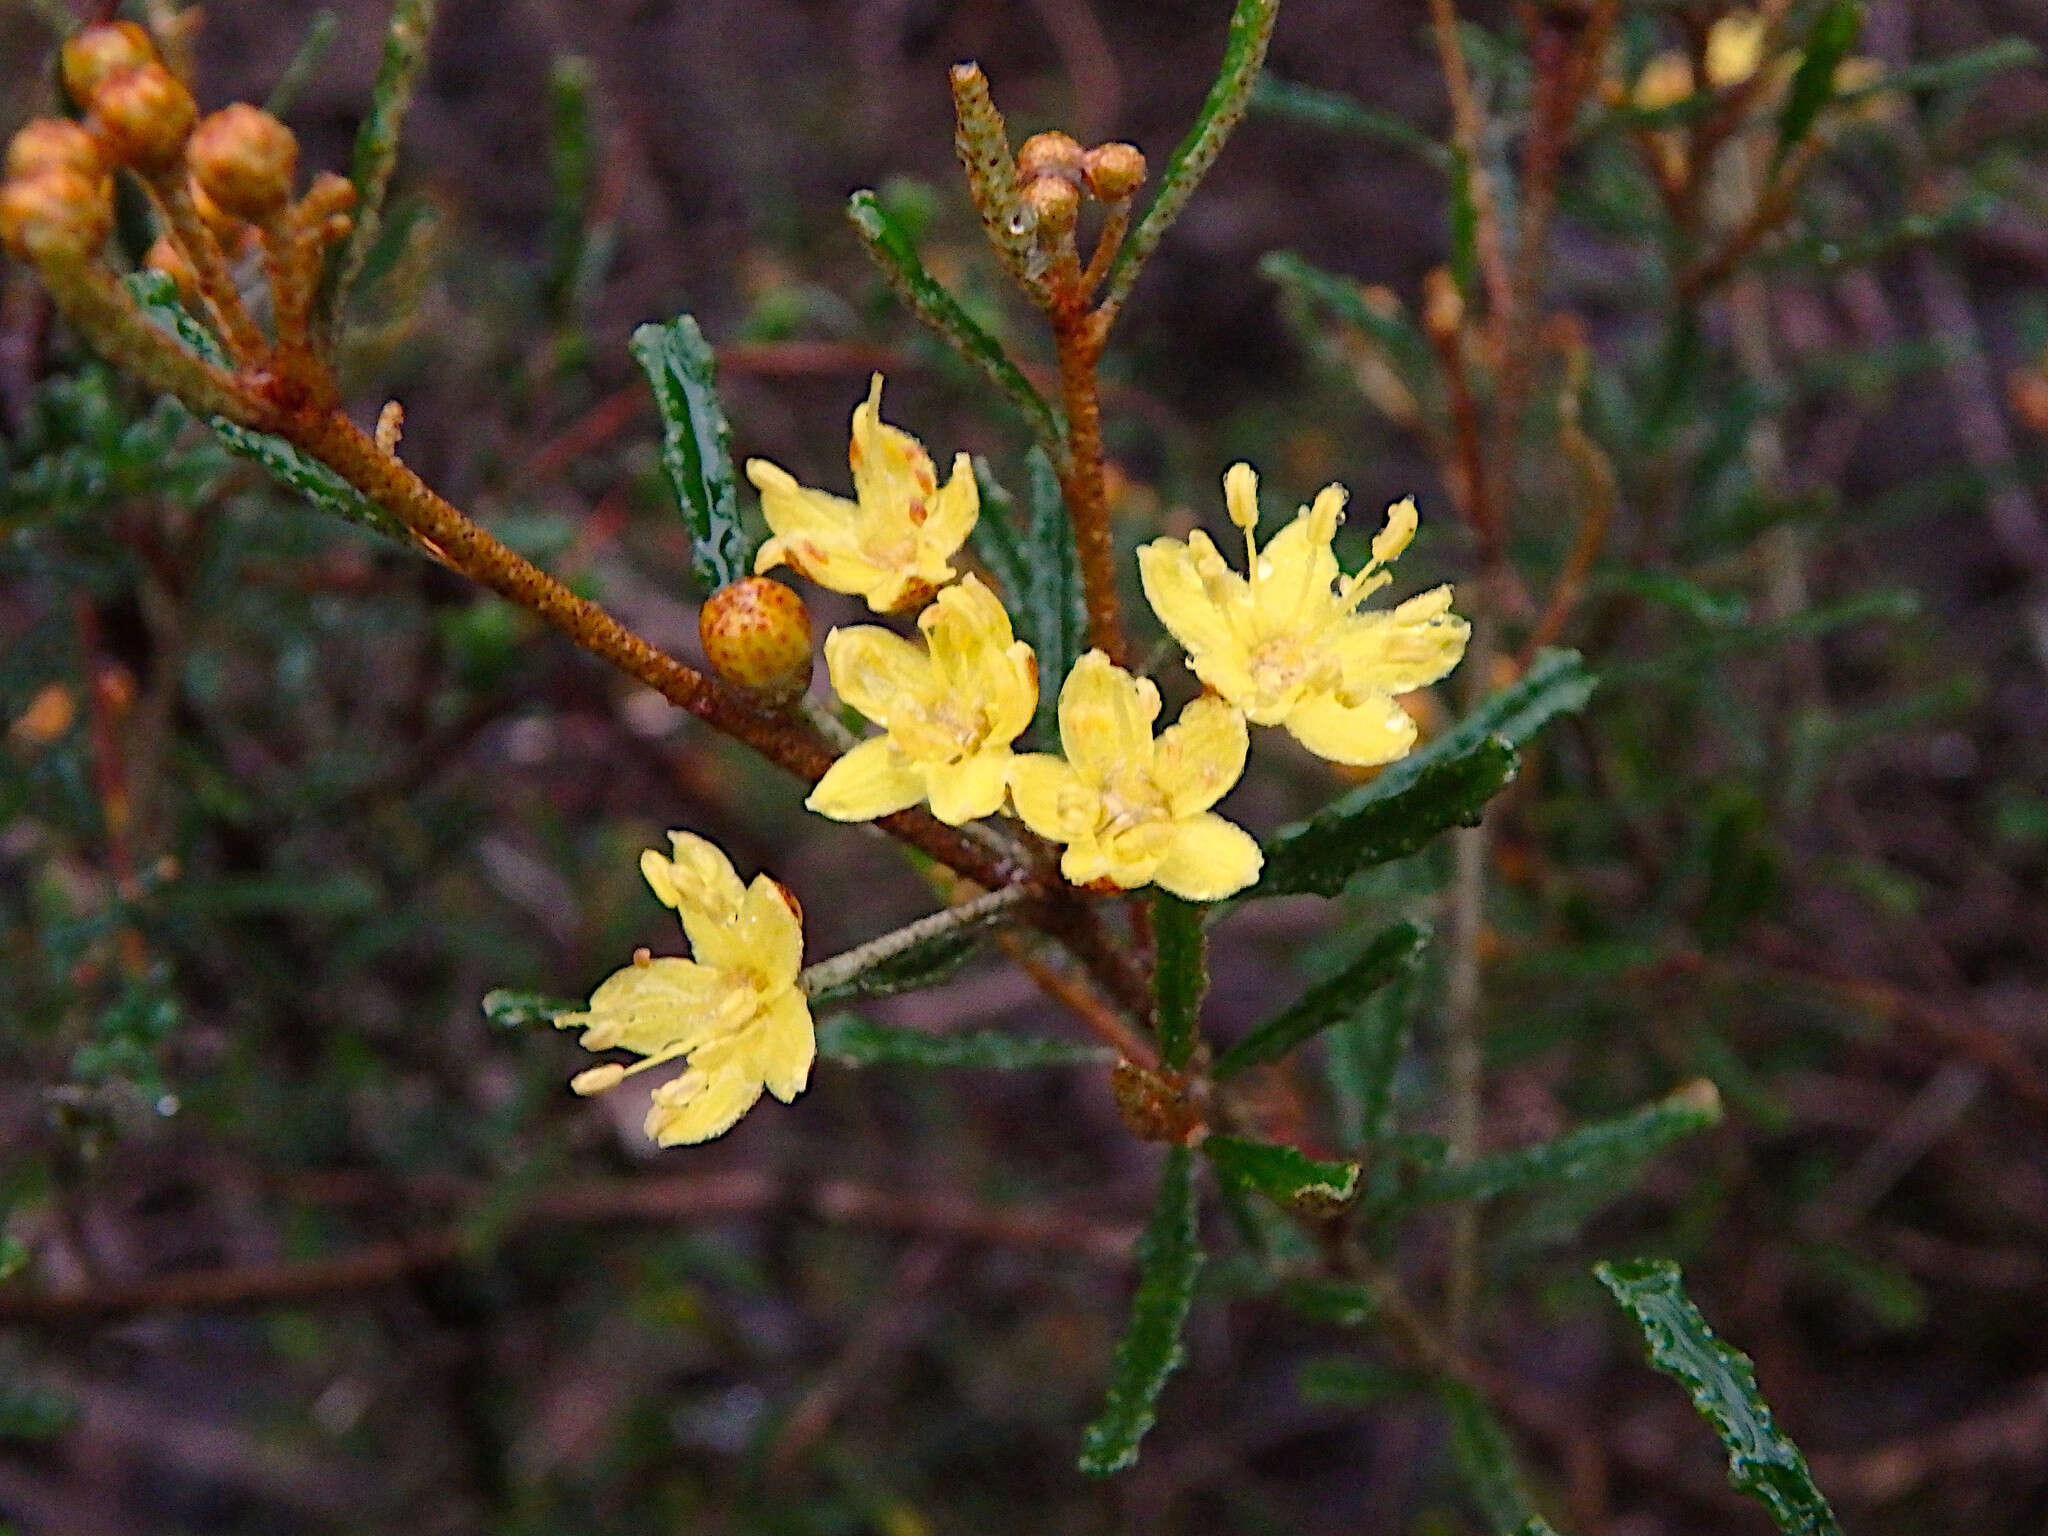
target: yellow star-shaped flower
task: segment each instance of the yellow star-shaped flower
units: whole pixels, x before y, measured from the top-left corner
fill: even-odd
[[[1395,697],[1435,682],[1454,668],[1464,653],[1470,624],[1450,611],[1452,589],[1441,586],[1387,611],[1357,612],[1363,599],[1392,580],[1384,568],[1408,546],[1418,523],[1412,499],[1393,506],[1364,570],[1344,578],[1332,547],[1346,497],[1342,486],[1329,486],[1261,551],[1256,541],[1257,476],[1241,463],[1224,476],[1230,518],[1245,532],[1249,576],[1232,571],[1204,532],[1195,531],[1186,542],[1160,538],[1137,551],[1144,591],[1157,616],[1185,650],[1198,677],[1257,725],[1282,725],[1311,751],[1331,761],[1358,766],[1381,765],[1407,754],[1416,739],[1416,725]]]
[[[745,466],[773,534],[756,556],[756,575],[786,563],[826,588],[862,596],[876,613],[903,612],[920,606],[957,574],[949,562],[974,528],[979,509],[978,490],[967,454],[957,454],[949,481],[940,488],[930,456],[915,437],[880,421],[881,374],[875,374],[868,398],[854,410],[849,455],[856,501],[803,486],[773,462],[755,458]]]
[[[1061,689],[1058,712],[1064,756],[1021,754],[1011,764],[1011,794],[1018,813],[1032,830],[1065,846],[1060,869],[1075,885],[1107,884],[1124,890],[1153,883],[1190,901],[1217,901],[1253,883],[1263,863],[1259,846],[1245,831],[1209,809],[1239,780],[1247,757],[1247,729],[1243,715],[1233,706],[1207,695],[1187,705],[1178,722],[1154,739],[1151,728],[1161,706],[1156,686],[1112,664],[1100,650],[1081,656]]]
[[[791,895],[764,874],[745,887],[720,849],[688,832],[671,832],[672,858],[649,849],[642,854],[641,870],[658,899],[678,912],[696,958],[640,958],[599,985],[586,1010],[557,1017],[557,1026],[583,1028],[582,1046],[593,1051],[621,1048],[644,1058],[628,1067],[611,1062],[580,1073],[571,1086],[582,1095],[605,1091],[633,1073],[687,1056],[688,1070],[655,1089],[645,1131],[661,1146],[703,1142],[727,1131],[767,1090],[788,1103],[805,1087],[815,1052],[814,1028],[806,997],[797,984],[803,946],[800,914]]]
[[[886,731],[854,747],[831,767],[805,803],[810,809],[838,821],[868,821],[928,800],[934,817],[953,826],[995,814],[1003,805],[1014,740],[1032,719],[1037,699],[1037,666],[1031,646],[1014,638],[1011,622],[999,599],[971,574],[942,592],[919,617],[924,649],[878,625],[836,629],[827,636],[824,652],[834,688],[841,698]]]

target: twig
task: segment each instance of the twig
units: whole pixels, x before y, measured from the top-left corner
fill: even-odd
[[[1617,498],[1617,480],[1609,459],[1581,426],[1579,400],[1588,363],[1584,343],[1576,338],[1568,356],[1566,381],[1558,397],[1559,443],[1581,480],[1578,532],[1543,610],[1519,657],[1524,668],[1538,651],[1560,637],[1576,609],[1608,533]]]
[[[1121,666],[1128,658],[1121,626],[1116,555],[1107,502],[1097,367],[1108,332],[1107,318],[1099,311],[1091,314],[1078,303],[1068,303],[1051,314],[1059,363],[1062,407],[1067,425],[1068,462],[1060,474],[1062,492],[1074,531],[1086,598],[1089,643]]]
[[[1428,0],[1433,36],[1442,66],[1452,111],[1454,141],[1465,161],[1476,226],[1476,247],[1493,317],[1500,321],[1513,314],[1515,285],[1508,263],[1499,206],[1487,165],[1485,119],[1474,90],[1461,38],[1455,0]]]
[[[1126,1060],[1149,1070],[1158,1066],[1158,1055],[1151,1043],[1135,1032],[1125,1018],[1080,978],[1063,971],[1036,953],[1028,940],[1019,934],[998,934],[997,944],[1045,993],[1070,1009],[1088,1028]]]
[[[1021,884],[990,891],[963,904],[949,907],[803,970],[797,984],[807,995],[816,996],[848,982],[860,974],[945,934],[985,926],[1030,897],[1031,891]]]

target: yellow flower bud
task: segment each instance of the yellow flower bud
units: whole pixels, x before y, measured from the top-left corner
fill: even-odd
[[[1059,177],[1078,183],[1083,173],[1084,153],[1078,142],[1063,132],[1052,131],[1034,134],[1023,143],[1016,156],[1019,181],[1028,183],[1042,177]]]
[[[110,156],[147,174],[172,168],[183,153],[197,117],[197,106],[189,90],[164,65],[149,63],[104,78],[92,94],[91,121]]]
[[[93,261],[99,256],[113,225],[111,185],[104,177],[87,177],[70,170],[52,169],[23,180],[10,181],[0,188],[0,243],[15,258],[37,266],[76,265]]]
[[[297,166],[297,144],[291,131],[273,115],[245,103],[235,103],[204,118],[192,135],[187,157],[193,180],[225,213],[258,224],[280,210],[291,197]]]
[[[1440,343],[1456,339],[1462,327],[1464,318],[1463,299],[1453,275],[1447,269],[1439,267],[1427,272],[1423,284],[1423,317],[1425,329],[1432,338]]]
[[[62,118],[43,118],[30,121],[15,134],[9,145],[5,161],[5,173],[9,179],[26,180],[48,170],[64,170],[95,179],[105,174],[106,167],[96,140],[81,124]]]
[[[1042,236],[1057,236],[1071,230],[1077,221],[1082,196],[1076,183],[1057,176],[1046,176],[1027,183],[1022,190],[1021,200],[1033,217],[1037,231]]]
[[[1146,179],[1147,169],[1144,154],[1130,143],[1112,142],[1097,146],[1087,151],[1083,163],[1083,178],[1089,192],[1103,202],[1115,202],[1131,196]]]
[[[117,21],[85,27],[62,44],[61,71],[66,91],[77,106],[88,109],[100,84],[112,75],[159,61],[157,51],[147,30],[132,21]]]
[[[718,675],[738,687],[781,703],[793,698],[808,686],[812,661],[812,633],[809,615],[801,597],[785,584],[756,575],[731,584],[714,594],[700,610],[699,631],[707,660]]]

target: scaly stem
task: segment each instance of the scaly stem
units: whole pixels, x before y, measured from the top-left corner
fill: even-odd
[[[1069,462],[1061,476],[1062,493],[1073,525],[1085,592],[1090,644],[1121,666],[1128,662],[1120,621],[1115,549],[1110,523],[1105,484],[1098,365],[1107,333],[1106,319],[1075,302],[1055,309],[1051,315],[1059,363],[1062,403],[1067,425]]]
[[[1012,885],[982,894],[962,904],[946,908],[803,970],[797,985],[810,997],[840,986],[865,971],[894,958],[927,941],[963,929],[985,925],[1028,898],[1031,893],[1026,886]]]

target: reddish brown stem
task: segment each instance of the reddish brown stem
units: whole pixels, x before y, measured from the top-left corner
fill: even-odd
[[[1068,430],[1069,464],[1062,476],[1062,491],[1075,532],[1077,552],[1085,589],[1090,643],[1119,665],[1128,664],[1120,620],[1115,551],[1106,495],[1099,386],[1097,368],[1109,328],[1103,316],[1087,310],[1078,291],[1050,315],[1059,362],[1061,394]]]

